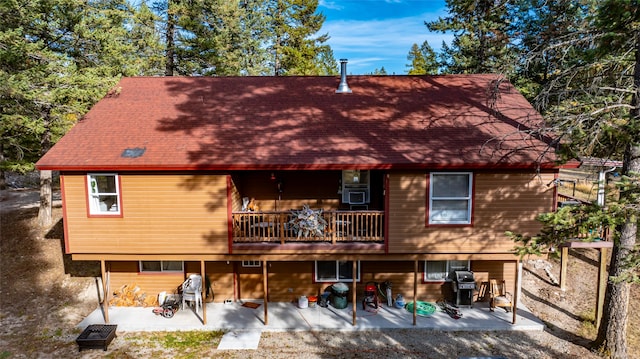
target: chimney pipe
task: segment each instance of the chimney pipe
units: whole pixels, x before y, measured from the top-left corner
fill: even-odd
[[[340,59],[341,69],[341,78],[340,83],[337,90],[336,89],[335,93],[351,93],[352,91],[348,86],[346,76],[347,59]]]

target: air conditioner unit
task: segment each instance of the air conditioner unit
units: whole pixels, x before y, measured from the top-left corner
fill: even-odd
[[[365,204],[366,202],[366,192],[362,191],[350,191],[348,195],[348,203],[351,204]]]

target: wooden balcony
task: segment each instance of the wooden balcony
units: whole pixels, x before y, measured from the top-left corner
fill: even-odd
[[[233,243],[278,243],[282,244],[291,243],[301,243],[320,242],[334,244],[338,243],[353,242],[384,243],[383,218],[384,211],[364,210],[362,211],[324,211],[320,214],[326,223],[326,227],[318,233],[305,235],[302,231],[296,231],[292,225],[293,213],[289,211],[283,212],[232,212],[233,226]]]

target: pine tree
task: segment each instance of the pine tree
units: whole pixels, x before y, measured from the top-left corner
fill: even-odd
[[[337,62],[332,57],[332,53],[325,44],[329,38],[328,34],[314,36],[321,28],[326,16],[317,13],[318,0],[269,0],[266,15],[269,20],[268,29],[269,43],[268,47],[272,58],[271,62],[274,76],[289,75],[325,75],[327,69],[337,69]]]
[[[412,63],[406,66],[409,68],[408,74],[411,75],[438,74],[438,64],[436,54],[435,52],[428,43],[428,41],[424,41],[419,48],[417,44],[413,44],[407,58]]]
[[[640,5],[637,0],[606,0],[597,3],[597,8],[584,7],[587,11],[577,27],[568,26],[560,32],[555,33],[534,52],[539,58],[531,63],[554,67],[554,71],[545,70],[543,86],[535,101],[551,126],[547,131],[559,134],[564,145],[562,149],[567,159],[585,156],[623,159],[622,180],[618,183],[619,196],[613,197],[606,207],[592,206],[560,211],[552,215],[541,235],[529,238],[516,235],[522,254],[542,248],[556,247],[568,238],[566,233],[580,229],[585,223],[595,228],[610,228],[614,239],[602,318],[594,345],[614,358],[628,357],[626,341],[629,305],[630,282],[637,282],[640,265],[640,253],[636,248],[638,236],[638,216],[640,212]]]
[[[79,0],[34,0],[23,4],[11,1],[3,3],[0,15],[4,20],[0,26],[0,89],[1,123],[0,128],[3,146],[3,168],[28,170],[33,168],[33,163],[114,84],[119,76],[135,74],[138,70],[134,48],[126,25],[131,24],[132,10],[124,0],[99,0],[86,2]],[[41,194],[41,224],[47,224],[50,220],[50,173],[43,172]]]
[[[449,16],[425,24],[430,31],[445,32],[453,32],[454,38],[451,46],[444,44],[440,56],[441,65],[443,73],[498,73],[509,74],[513,71],[514,61],[514,52],[510,44],[507,0],[446,0],[449,11]]]

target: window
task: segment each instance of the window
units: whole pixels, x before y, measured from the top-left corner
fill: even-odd
[[[370,202],[370,174],[368,170],[342,170],[342,177],[341,186],[340,190],[342,194],[342,202],[352,204],[364,204]]]
[[[184,272],[183,261],[140,261],[140,272]]]
[[[315,261],[315,282],[335,282],[339,281],[346,282],[353,282],[353,261]],[[360,271],[359,262],[356,262],[356,281],[360,281],[359,275]]]
[[[121,206],[120,204],[119,185],[119,177],[115,174],[88,174],[89,212],[91,214],[96,214],[119,215]]]
[[[424,276],[424,280],[428,282],[435,281],[439,282],[446,281],[451,281],[453,278],[453,271],[468,271],[470,267],[469,261],[459,260],[443,260],[441,261],[425,261]]]
[[[471,224],[472,192],[472,173],[431,173],[430,178],[429,201],[429,224]]]
[[[243,260],[242,263],[242,267],[261,267],[261,262],[257,260]]]

